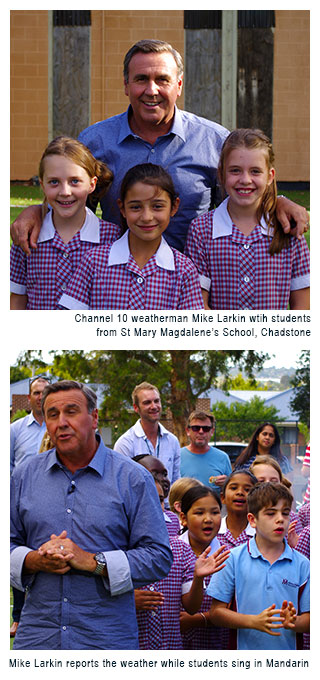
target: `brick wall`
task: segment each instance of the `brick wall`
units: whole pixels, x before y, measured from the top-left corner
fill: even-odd
[[[30,403],[28,399],[28,395],[17,394],[13,394],[12,397],[12,404],[11,415],[12,415],[17,412],[15,411],[22,410],[26,410],[30,413]]]
[[[309,52],[310,48],[309,31],[310,12],[301,10],[297,11],[290,11],[276,10],[276,25],[274,49],[274,83],[273,120],[274,124],[273,139],[276,161],[277,179],[284,181],[308,181],[310,177],[309,135],[310,131],[309,121],[310,117],[310,79],[309,75],[310,61]]]
[[[11,179],[30,179],[37,171],[41,153],[48,140],[48,10],[11,10],[11,95],[12,99],[11,120],[12,149],[11,154]],[[276,156],[277,178],[282,181],[309,181],[309,10],[276,10],[275,48],[274,57],[273,135]],[[124,54],[137,40],[148,37],[169,40],[184,56],[183,10],[159,11],[116,10],[112,11],[92,10],[91,49],[91,123],[119,113],[127,108],[128,100],[123,91],[122,65]],[[183,93],[178,103],[183,108]]]
[[[11,179],[29,179],[38,172],[39,161],[43,150],[48,142],[48,11],[28,11],[13,10],[10,17],[11,21]]]

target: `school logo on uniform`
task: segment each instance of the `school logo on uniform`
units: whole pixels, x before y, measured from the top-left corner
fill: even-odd
[[[299,584],[295,583],[293,583],[287,580],[288,579],[283,579],[282,582],[283,585],[287,585],[291,587],[298,588],[299,588]]]

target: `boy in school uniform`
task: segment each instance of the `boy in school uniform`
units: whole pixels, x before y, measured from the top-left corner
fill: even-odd
[[[292,494],[285,486],[279,483],[264,482],[253,487],[247,496],[249,524],[256,529],[256,535],[247,542],[233,549],[222,571],[212,576],[207,592],[213,599],[210,615],[213,624],[237,630],[237,641],[235,647],[242,650],[265,649],[293,649],[302,648],[302,634],[309,631],[310,590],[309,586],[310,564],[306,557],[290,547],[285,538],[290,520],[289,514],[293,500]]]

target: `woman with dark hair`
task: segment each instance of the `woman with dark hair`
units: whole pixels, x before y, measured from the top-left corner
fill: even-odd
[[[280,436],[278,431],[274,424],[267,422],[265,422],[255,430],[248,445],[241,453],[235,461],[234,470],[241,468],[249,468],[258,455],[269,455],[276,459],[280,466],[283,473],[287,474],[292,471],[292,467],[287,457],[282,454],[280,446]]]

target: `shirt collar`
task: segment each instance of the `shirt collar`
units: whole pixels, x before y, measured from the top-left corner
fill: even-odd
[[[128,229],[123,236],[114,242],[111,246],[108,258],[108,266],[123,264],[127,264],[130,257],[130,253],[128,237]],[[161,242],[158,249],[155,254],[156,264],[161,268],[173,271],[175,270],[175,266],[173,252],[172,250],[163,237],[161,237]]]
[[[120,126],[118,141],[120,143],[130,136],[137,137],[141,138],[133,132],[130,126],[129,121],[129,115],[133,109],[130,104],[125,114],[122,116]],[[183,125],[182,117],[179,109],[175,106],[174,116],[173,123],[167,135],[161,135],[161,137],[173,134],[180,137],[185,143],[186,137]]]
[[[95,243],[100,243],[100,223],[98,218],[90,209],[86,207],[86,216],[85,221],[80,230],[80,240]],[[38,243],[47,241],[53,239],[57,232],[54,226],[52,218],[53,211],[51,210],[45,215],[38,238]]]
[[[221,545],[217,537],[215,536],[212,540],[210,544],[211,549],[209,555],[213,553],[221,547]],[[179,538],[184,542],[190,545],[189,537],[189,533],[187,529],[186,531],[179,535]]]
[[[33,412],[31,411],[29,415],[28,413],[26,424],[28,425],[26,426],[30,426],[34,423],[40,427],[41,427],[40,423],[38,422],[34,416]]]
[[[140,437],[147,438],[141,424],[141,419],[140,419],[134,424],[133,428],[134,434],[138,437]],[[166,430],[160,422],[158,424],[159,432],[160,436],[163,436],[166,432]]]
[[[257,545],[255,536],[251,538],[248,544],[248,550],[250,554],[254,559],[261,556],[264,560],[265,559],[259,550]],[[286,539],[284,538],[285,547],[283,552],[282,553],[276,561],[283,559],[288,559],[292,561],[293,557],[293,553],[292,549],[288,544]]]
[[[232,234],[232,229],[233,223],[228,211],[227,208],[229,197],[228,197],[213,211],[212,220],[212,238],[215,239],[223,236],[227,236]],[[261,232],[266,235],[272,231],[268,226],[264,218],[265,217],[261,217],[260,224]]]
[[[228,530],[229,532],[226,522],[226,517],[223,517],[221,521],[221,525],[218,533],[221,534],[225,534]],[[255,534],[255,528],[251,527],[250,523],[248,523],[246,528],[245,529],[245,533],[249,536],[254,536]]]
[[[105,452],[106,454],[106,448],[101,438],[98,435],[97,438],[99,444],[94,456],[91,460],[86,467],[91,468],[97,472],[102,477],[104,473],[105,464],[106,460]],[[47,457],[46,471],[55,466],[63,467],[57,456],[55,448],[48,452]]]

